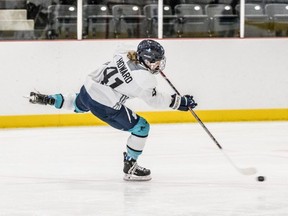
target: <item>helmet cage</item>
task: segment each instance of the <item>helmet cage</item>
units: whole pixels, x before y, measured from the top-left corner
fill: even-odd
[[[143,61],[145,62],[144,63],[147,68],[152,74],[155,74],[160,73],[158,72],[164,70],[166,63],[166,59],[164,56],[163,59],[157,61],[151,62],[150,63],[147,59]]]

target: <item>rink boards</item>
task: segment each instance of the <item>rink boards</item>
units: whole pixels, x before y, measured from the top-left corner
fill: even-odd
[[[90,112],[85,114],[60,114],[30,115],[8,116],[0,116],[0,127],[3,128],[28,127],[39,127],[62,126],[80,126],[103,125],[107,124],[93,116]],[[256,109],[254,110],[217,110],[195,111],[202,121],[207,122],[222,122],[245,121],[267,121],[284,120],[288,120],[288,109]],[[137,112],[138,115],[142,116],[147,119],[151,123],[174,123],[195,122],[194,118],[190,112],[170,111],[156,111],[154,112]]]

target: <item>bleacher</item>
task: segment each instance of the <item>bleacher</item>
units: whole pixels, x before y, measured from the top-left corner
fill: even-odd
[[[14,1],[10,0],[0,0],[0,39],[77,39],[77,1],[45,0],[31,0],[27,1],[19,0]],[[239,37],[240,33],[240,0],[180,0],[174,1],[164,0],[163,11],[163,38],[223,37]],[[158,0],[137,1],[133,0],[83,0],[82,15],[83,13],[83,29],[82,34],[84,39],[103,38],[156,38],[158,35]],[[245,6],[245,37],[273,37],[277,36],[282,37],[288,36],[288,0],[247,0]]]
[[[34,20],[32,19],[27,19],[26,1],[20,0],[13,1],[11,0],[4,0],[6,1],[1,0],[0,3],[0,38],[5,39],[34,39]]]

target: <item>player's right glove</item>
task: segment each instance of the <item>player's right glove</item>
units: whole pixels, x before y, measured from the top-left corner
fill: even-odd
[[[189,95],[186,95],[182,96],[174,94],[174,95],[170,96],[172,97],[172,100],[170,106],[172,109],[176,109],[182,111],[188,111],[190,107],[191,110],[192,109],[196,107],[197,105],[198,104],[194,101],[193,96]]]

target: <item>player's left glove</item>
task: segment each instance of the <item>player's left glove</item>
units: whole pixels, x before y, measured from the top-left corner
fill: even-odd
[[[186,95],[182,96],[174,94],[174,95],[170,96],[172,97],[172,100],[170,106],[172,109],[176,109],[182,111],[187,111],[196,107],[197,105],[198,104],[194,101],[193,96],[189,95]]]

